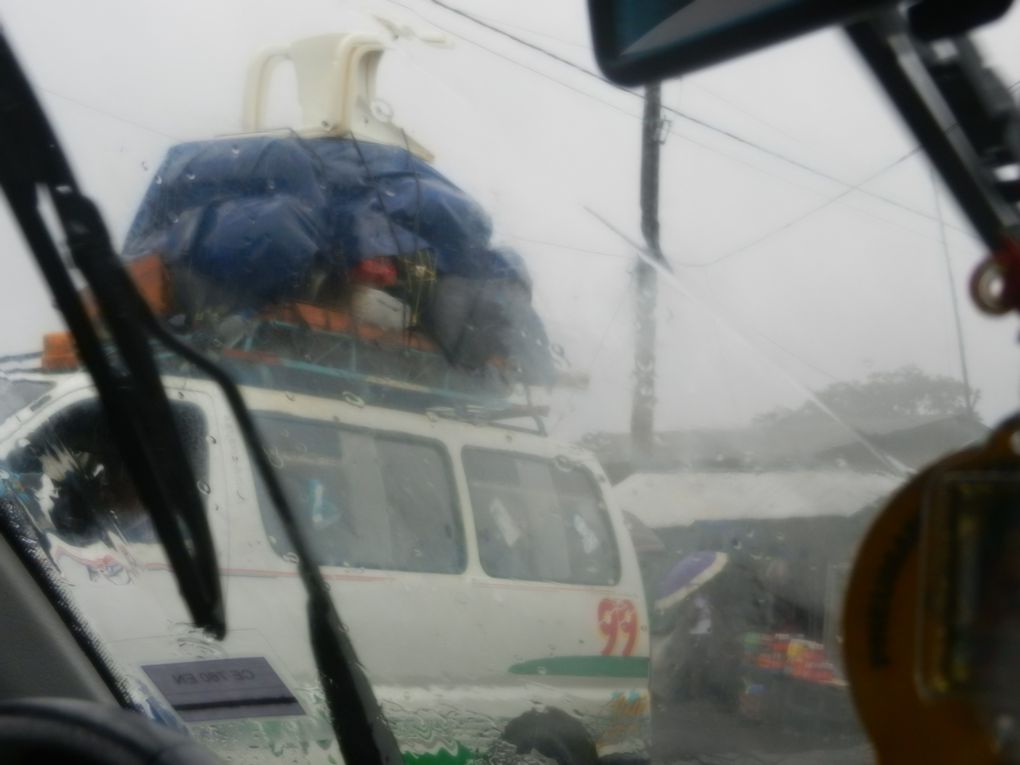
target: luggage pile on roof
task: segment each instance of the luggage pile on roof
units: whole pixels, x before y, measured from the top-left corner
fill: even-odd
[[[350,316],[352,321],[431,340],[455,368],[499,372],[516,382],[545,385],[553,380],[553,366],[544,326],[531,304],[531,281],[523,260],[513,250],[493,246],[491,219],[478,203],[427,163],[403,148],[346,137],[256,136],[184,143],[171,149],[145,195],[125,242],[125,257],[132,261],[158,252],[168,270],[174,313],[185,328],[209,327],[233,317],[263,315],[299,304]]]

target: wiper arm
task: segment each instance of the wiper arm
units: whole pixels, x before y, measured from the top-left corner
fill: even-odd
[[[402,761],[400,750],[363,668],[358,659],[346,627],[341,620],[319,567],[315,564],[310,541],[288,501],[277,475],[264,449],[255,423],[234,380],[216,364],[168,331],[150,312],[147,329],[166,346],[207,374],[219,385],[238,424],[259,474],[276,508],[292,549],[298,558],[298,571],[308,595],[309,630],[313,654],[332,718],[334,730],[345,762],[369,765],[399,765]]]
[[[0,185],[52,292],[83,361],[92,376],[111,429],[141,500],[150,509],[155,527],[177,577],[178,585],[195,624],[221,638],[225,632],[224,612],[215,551],[202,500],[145,334],[143,321],[152,314],[116,258],[97,209],[80,191],[54,134],[4,34],[0,32]],[[88,283],[117,353],[116,363],[108,356],[86,308],[69,275],[39,207],[40,192],[48,193],[64,232],[71,256]]]
[[[398,765],[403,758],[311,552],[311,545],[260,442],[257,428],[234,381],[214,363],[172,334],[155,317],[119,263],[96,207],[79,192],[55,137],[4,36],[0,32],[0,182],[77,344],[83,362],[92,374],[114,436],[168,552],[195,623],[221,636],[225,630],[215,555],[202,507],[149,342],[153,338],[209,375],[223,391],[299,561],[299,574],[308,594],[308,617],[312,648],[341,753],[350,765]],[[37,207],[37,189],[40,185],[49,190],[73,257],[91,289],[126,371],[113,368]],[[195,548],[191,550],[177,520],[185,525]]]
[[[963,35],[968,29],[960,28],[954,36],[932,42],[920,38],[902,9],[891,9],[868,19],[850,24],[846,29],[848,36],[889,96],[990,252],[999,251],[1010,238],[1020,237],[1020,183],[1000,180],[999,172],[1014,167],[1020,160],[1020,114],[1008,89],[983,62],[976,45]],[[942,20],[976,12],[969,5],[952,6],[953,13],[941,12]],[[926,10],[939,10],[939,4],[923,4]],[[934,28],[935,14],[925,26]]]

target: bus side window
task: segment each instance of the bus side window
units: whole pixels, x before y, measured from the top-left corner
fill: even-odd
[[[156,542],[156,536],[150,516],[142,504],[116,444],[112,440],[105,417],[96,400],[85,400],[58,411],[21,442],[8,458],[9,464],[19,474],[33,476],[32,486],[36,493],[40,508],[47,508],[51,531],[75,546],[91,544],[99,539],[106,528],[114,528],[125,540],[133,542]],[[205,419],[197,405],[174,402],[173,409],[197,482],[208,482],[208,452]]]
[[[606,509],[597,486],[590,474],[581,467],[559,464],[551,460],[513,453],[468,448],[462,453],[476,525],[480,556],[483,567],[490,576],[501,578],[581,584],[608,585],[618,581],[621,566]]]
[[[463,533],[449,477],[450,469],[444,454],[437,446],[421,442],[399,440],[391,437],[378,437],[376,447],[382,468],[395,545],[394,555],[403,570],[442,573],[456,573],[463,570],[466,564],[466,553],[463,541]]]
[[[310,533],[318,564],[325,565],[430,573],[455,573],[464,570],[466,555],[449,462],[441,446],[430,441],[265,413],[258,415],[266,447],[296,513]],[[259,502],[271,546],[282,557],[292,552],[260,480],[256,480]]]

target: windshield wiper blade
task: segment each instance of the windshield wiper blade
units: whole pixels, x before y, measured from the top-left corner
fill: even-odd
[[[157,532],[176,575],[179,588],[195,624],[221,638],[225,632],[225,619],[216,557],[202,499],[144,330],[144,318],[151,313],[113,252],[109,238],[95,205],[80,193],[71,168],[4,34],[0,31],[0,185],[53,294],[83,362],[91,374],[115,439],[142,502],[149,508]],[[64,232],[70,254],[88,284],[117,356],[112,360],[66,268],[39,206],[42,192],[48,194]]]
[[[168,331],[151,312],[117,259],[99,214],[92,202],[80,194],[53,132],[4,36],[0,31],[0,181],[94,381],[114,435],[161,536],[196,624],[222,636],[225,630],[215,554],[201,504],[188,504],[197,482],[181,476],[191,474],[149,342],[153,338],[207,374],[223,391],[298,559],[301,579],[308,595],[308,615],[312,649],[340,749],[346,763],[362,765],[400,765],[401,753],[313,556],[310,543],[261,444],[257,429],[236,384],[219,366]],[[88,282],[127,372],[118,371],[111,363],[38,209],[37,187],[49,190],[75,262]],[[147,440],[160,437],[159,457],[174,462],[176,479],[151,468],[165,469],[167,463],[152,464]],[[187,527],[193,550],[178,526],[178,520]]]

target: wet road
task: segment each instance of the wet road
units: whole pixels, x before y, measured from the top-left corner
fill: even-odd
[[[735,714],[722,712],[708,702],[676,702],[657,705],[653,719],[653,764],[658,765],[807,765],[871,765],[875,761],[872,752],[863,735],[850,724],[824,732],[809,724],[798,724],[795,719],[776,724],[756,723],[742,719]]]

